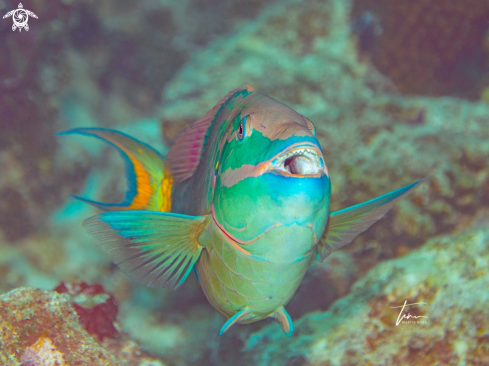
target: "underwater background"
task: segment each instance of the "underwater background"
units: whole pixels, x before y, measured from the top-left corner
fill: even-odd
[[[22,4],[39,18],[29,17],[29,30],[12,31],[12,18],[0,19],[0,365],[112,365],[489,365],[489,0],[185,0],[99,1],[67,0],[30,0]],[[99,211],[68,196],[73,194],[106,202],[120,202],[126,189],[122,160],[115,150],[94,139],[72,136],[56,137],[54,133],[77,127],[102,127],[120,130],[166,153],[180,132],[210,109],[225,93],[246,83],[295,109],[315,123],[332,182],[332,211],[360,203],[430,175],[430,179],[352,243],[311,268],[287,308],[296,328],[288,339],[272,319],[248,325],[237,325],[219,337],[224,318],[208,303],[193,275],[177,291],[146,289],[131,282],[112,263],[110,257],[81,226],[83,220]],[[410,314],[425,316],[422,323],[396,323],[403,302],[427,304],[409,309]],[[17,1],[0,0],[1,17],[18,7]]]

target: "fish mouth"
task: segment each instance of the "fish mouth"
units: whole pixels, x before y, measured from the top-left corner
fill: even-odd
[[[284,176],[299,177],[315,177],[320,176],[324,173],[328,176],[328,172],[321,151],[318,146],[310,144],[295,144],[288,148],[285,152],[281,153],[275,158],[271,162],[270,170],[274,171]]]

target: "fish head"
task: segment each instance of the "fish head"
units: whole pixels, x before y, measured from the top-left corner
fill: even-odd
[[[224,233],[248,252],[266,259],[283,260],[295,259],[308,253],[319,240],[325,229],[329,212],[330,182],[328,171],[320,145],[315,135],[315,128],[312,122],[287,106],[269,97],[253,92],[233,106],[234,114],[229,116],[216,160],[214,180],[213,215],[216,222]]]

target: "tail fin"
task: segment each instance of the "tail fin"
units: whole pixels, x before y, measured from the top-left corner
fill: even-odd
[[[65,135],[76,134],[96,137],[108,143],[116,148],[121,154],[124,160],[126,167],[126,175],[128,182],[128,189],[124,201],[120,203],[102,203],[79,197],[73,196],[75,198],[88,203],[104,211],[137,210],[145,210],[165,212],[170,212],[171,208],[171,190],[173,178],[164,163],[165,159],[161,154],[151,147],[129,136],[114,130],[98,128],[78,128],[59,133],[56,135]]]

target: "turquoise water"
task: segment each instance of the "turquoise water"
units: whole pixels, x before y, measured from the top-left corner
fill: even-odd
[[[99,364],[148,365],[489,365],[489,309],[487,302],[489,251],[488,235],[489,171],[486,163],[489,152],[488,38],[489,4],[486,0],[473,0],[464,7],[458,1],[412,0],[231,1],[163,0],[90,2],[47,0],[23,2],[23,8],[35,14],[28,17],[28,29],[11,29],[26,13],[18,12],[0,20],[0,295],[4,309],[10,309],[9,291],[25,286],[52,292],[61,282],[99,284],[117,301],[117,334],[100,339],[93,329],[81,334],[110,355],[100,356]],[[123,162],[116,151],[94,139],[78,136],[56,137],[54,133],[77,127],[100,127],[121,130],[166,154],[179,134],[231,90],[247,84],[295,109],[315,124],[332,183],[331,212],[357,204],[429,176],[429,180],[397,205],[379,222],[323,263],[315,262],[287,308],[296,328],[291,338],[286,337],[273,319],[233,327],[222,337],[218,332],[226,320],[208,303],[193,274],[178,290],[150,289],[135,284],[119,271],[108,255],[82,227],[82,221],[100,211],[69,197],[73,194],[105,202],[121,202],[126,190]],[[43,323],[28,329],[0,312],[0,364],[20,365],[27,348],[43,337],[49,338],[68,364],[83,364],[77,351],[62,344],[62,330],[55,334]],[[403,310],[421,323],[397,323],[403,302],[417,304]],[[90,308],[110,295],[91,299],[70,298],[70,302]],[[22,8],[14,1],[0,1],[1,16]],[[66,321],[67,327],[88,328],[82,319],[79,326]],[[31,322],[43,318],[32,309]]]

